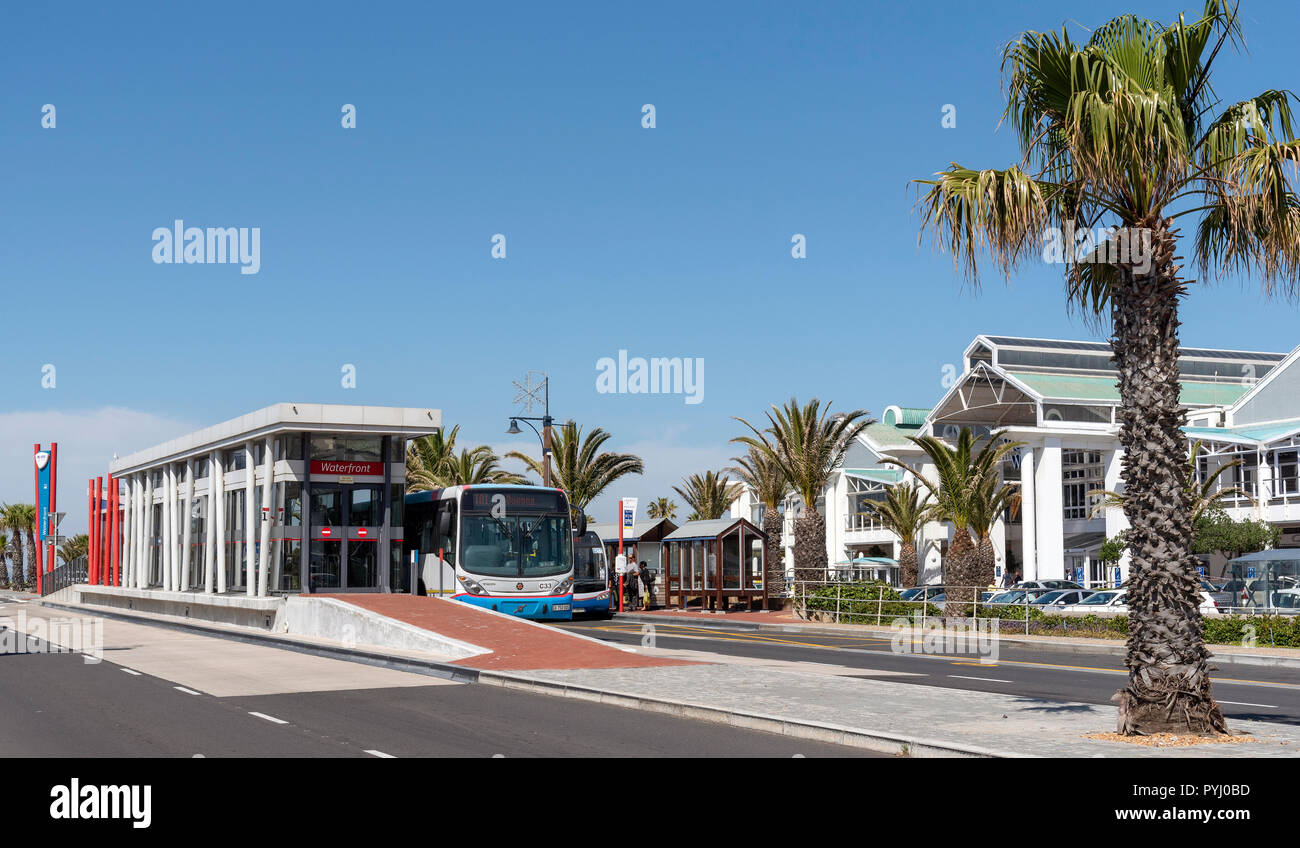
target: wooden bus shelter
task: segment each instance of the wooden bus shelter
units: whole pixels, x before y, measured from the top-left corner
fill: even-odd
[[[765,609],[768,604],[767,587],[764,580],[764,543],[767,536],[760,528],[743,518],[725,518],[715,520],[689,521],[663,538],[666,578],[666,605],[685,609],[691,606],[725,611],[731,601],[750,609]]]

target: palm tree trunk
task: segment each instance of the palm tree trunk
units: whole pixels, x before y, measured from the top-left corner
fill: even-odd
[[[21,536],[18,529],[12,529],[12,537],[10,555],[12,556],[14,565],[12,578],[13,588],[21,590],[25,587],[24,580],[22,546]]]
[[[990,535],[981,534],[977,548],[975,573],[973,582],[975,586],[982,587],[992,586],[995,581],[996,552]]]
[[[1187,442],[1181,427],[1185,417],[1179,405],[1178,301],[1184,292],[1174,261],[1175,239],[1170,219],[1153,219],[1140,223],[1152,231],[1153,258],[1150,272],[1140,276],[1120,266],[1120,279],[1112,296],[1113,345],[1120,387],[1120,441],[1125,450],[1123,477],[1125,485],[1124,512],[1131,526],[1128,537],[1131,560],[1128,595],[1129,635],[1127,642],[1128,686],[1117,694],[1119,733],[1130,734],[1169,732],[1207,734],[1227,732],[1220,708],[1213,700],[1199,604],[1199,582],[1191,546],[1193,529],[1185,485]]]
[[[40,567],[37,559],[37,546],[34,533],[32,528],[26,528],[27,544],[27,550],[26,583],[28,587],[35,587],[37,579],[37,569]]]
[[[943,613],[945,618],[960,618],[968,615],[968,607],[974,596],[973,584],[978,570],[977,561],[978,553],[968,531],[963,527],[956,530],[953,542],[948,551],[945,580],[946,594]]]
[[[825,582],[827,574],[826,530],[824,518],[816,509],[808,506],[795,522],[795,581]]]
[[[7,551],[2,547],[0,547],[0,589],[10,589],[7,556]],[[3,541],[3,535],[0,533],[0,541]]]
[[[919,574],[917,549],[914,543],[909,540],[903,542],[900,547],[899,562],[903,587],[908,588],[916,586]]]
[[[784,518],[775,507],[767,506],[764,510],[763,530],[768,535],[764,548],[764,580],[770,598],[785,580],[784,548],[782,544]]]

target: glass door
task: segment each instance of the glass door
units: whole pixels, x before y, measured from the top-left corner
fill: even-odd
[[[385,560],[379,556],[379,541],[383,520],[383,488],[381,484],[356,484],[343,487],[345,511],[345,530],[347,542],[347,564],[344,587],[348,589],[379,589],[380,567]]]

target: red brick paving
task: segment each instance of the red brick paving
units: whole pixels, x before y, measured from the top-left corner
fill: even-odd
[[[356,594],[336,595],[320,594],[313,596],[332,598],[452,638],[490,649],[492,653],[455,661],[459,665],[488,670],[569,669],[648,667],[695,664],[680,660],[649,657],[615,648],[569,634],[554,628],[537,626],[529,622],[482,610],[461,602],[398,594]]]

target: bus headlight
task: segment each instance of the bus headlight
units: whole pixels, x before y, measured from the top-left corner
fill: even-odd
[[[571,593],[574,582],[573,578],[569,577],[557,584],[552,591],[552,594],[557,595],[563,595]]]
[[[472,579],[462,576],[458,577],[464,587],[470,594],[479,595],[487,595],[486,590],[477,582]]]

